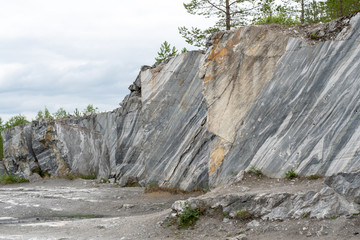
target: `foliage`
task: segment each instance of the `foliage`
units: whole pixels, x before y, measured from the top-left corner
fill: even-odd
[[[91,173],[87,175],[79,175],[79,178],[87,180],[92,180],[97,179],[97,174],[95,173]]]
[[[305,212],[300,216],[303,218],[308,218],[311,214],[311,212]]]
[[[26,119],[26,117],[21,115],[11,117],[4,125],[1,118],[0,119],[0,159],[3,158],[3,140],[1,135],[1,131],[5,130],[6,129],[14,127],[28,122]]]
[[[59,108],[53,115],[55,119],[60,119],[65,118],[69,115],[66,111],[65,109],[61,108]]]
[[[200,29],[196,27],[192,27],[191,30],[184,26],[178,28],[179,32],[180,35],[185,39],[186,43],[198,47],[204,47],[206,44],[207,39],[212,33],[220,31],[220,28],[215,27],[211,27],[207,29],[203,30]]]
[[[97,216],[92,214],[86,214],[88,215],[80,214],[75,214],[73,215],[67,216],[67,218],[74,219],[84,219],[97,218]]]
[[[216,17],[218,20],[215,25],[209,28],[202,30],[196,27],[193,27],[190,29],[184,26],[178,28],[180,34],[185,40],[188,44],[193,45],[199,47],[205,47],[206,39],[213,33],[222,30],[229,30],[234,27],[245,24],[249,22],[249,16],[251,16],[254,8],[252,5],[252,0],[192,0],[188,3],[183,3],[184,7],[187,11],[189,13],[193,15],[199,15],[203,16],[207,18],[212,17]]]
[[[20,183],[29,182],[29,180],[23,177],[18,177],[10,175],[12,174],[6,175],[8,174],[2,174],[4,175],[0,176],[0,183],[3,184],[7,184]]]
[[[163,41],[165,42],[161,44],[160,51],[158,53],[158,57],[157,57],[154,59],[158,62],[161,62],[169,58],[170,57],[175,56],[177,55],[177,51],[175,47],[170,48],[172,47],[171,46],[167,41]]]
[[[0,159],[4,158],[3,157],[3,141],[2,137],[1,132],[3,129],[3,122],[1,116],[0,118]]]
[[[178,213],[178,225],[183,228],[187,228],[192,225],[199,219],[200,213],[200,209],[191,207],[187,201],[183,210],[179,215]]]
[[[94,105],[90,104],[83,110],[83,116],[91,115],[92,114],[96,114],[94,113],[98,112],[98,108],[93,106]]]
[[[256,19],[254,22],[254,24],[259,25],[272,24],[285,25],[292,26],[297,25],[300,23],[296,20],[295,20],[288,15],[280,13],[280,14],[273,16],[265,16],[261,18]]]
[[[2,128],[5,129],[11,128],[16,126],[24,124],[30,122],[28,121],[27,121],[26,117],[21,115],[16,115],[18,116],[14,116],[9,119]]]
[[[45,105],[44,112],[41,110],[38,111],[36,118],[36,120],[45,119],[52,119],[54,118],[50,113],[47,107]]]
[[[262,173],[261,169],[256,168],[255,166],[251,166],[249,170],[248,171],[249,174],[254,174],[258,176],[261,176],[262,174]]]
[[[3,140],[1,134],[1,129],[0,132],[0,159],[4,158],[3,157]]]
[[[50,178],[51,176],[51,174],[47,171],[48,170],[44,171],[39,168],[38,168],[32,172],[39,174],[40,177],[45,178]]]
[[[240,209],[240,210],[236,212],[235,217],[240,220],[246,220],[251,219],[253,218],[253,214],[251,214],[248,210],[244,209]]]
[[[309,180],[316,180],[322,178],[322,177],[323,176],[319,175],[314,174],[316,175],[311,175],[307,177]]]
[[[73,113],[75,117],[81,117],[82,116],[80,112],[77,108],[75,108],[74,113]]]
[[[290,170],[286,173],[285,174],[285,178],[288,179],[293,179],[299,177],[297,173],[292,169]]]
[[[360,4],[359,0],[326,0],[324,8],[325,6],[327,16],[331,19],[334,19],[340,17],[345,16],[360,10]]]

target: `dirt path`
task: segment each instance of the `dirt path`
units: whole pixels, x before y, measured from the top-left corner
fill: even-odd
[[[0,186],[0,239],[12,240],[41,239],[63,240],[68,239],[212,239],[233,239],[240,234],[245,234],[247,239],[265,239],[269,240],[282,239],[360,239],[360,217],[354,216],[350,218],[343,217],[319,221],[311,219],[289,220],[281,222],[273,222],[257,220],[241,221],[233,219],[223,219],[221,212],[201,217],[195,226],[189,229],[180,229],[173,225],[169,226],[161,222],[169,215],[172,203],[177,200],[190,198],[192,195],[173,195],[166,193],[143,194],[143,188],[121,188],[115,185],[107,184],[98,184],[93,181],[79,179],[71,181],[64,179],[56,179],[24,184]],[[289,181],[265,178],[261,179],[248,177],[239,185],[216,190],[225,192],[238,191],[266,192],[282,191],[295,192],[320,189],[322,180],[311,181],[303,180]]]

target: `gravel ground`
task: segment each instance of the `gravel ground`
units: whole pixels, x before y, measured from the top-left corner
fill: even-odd
[[[52,179],[31,183],[0,186],[0,239],[34,239],[125,239],[265,239],[269,240],[286,239],[360,239],[360,217],[354,216],[350,218],[340,217],[336,219],[318,220],[310,219],[288,220],[280,222],[262,221],[258,219],[245,221],[223,218],[221,211],[201,216],[195,226],[188,229],[180,229],[174,225],[169,225],[162,221],[171,213],[170,208],[173,202],[180,199],[186,199],[197,194],[181,194],[175,195],[160,192],[148,194],[144,194],[143,188],[123,188],[110,184],[99,184],[94,181],[78,179],[72,181],[65,179]],[[221,189],[225,191],[234,191],[238,188],[250,188],[254,191],[286,191],[293,192],[320,188],[322,180],[297,180],[293,181],[263,178],[248,178],[239,185]]]

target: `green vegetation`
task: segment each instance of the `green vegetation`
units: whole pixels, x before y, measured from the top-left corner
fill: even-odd
[[[80,175],[79,178],[87,180],[93,180],[97,179],[97,174],[95,173],[91,173],[87,175]]]
[[[72,172],[68,173],[66,176],[65,174],[65,178],[69,179],[70,180],[78,179],[79,178],[87,180],[92,180],[97,179],[97,174],[95,173],[91,173],[87,175],[75,175]]]
[[[290,170],[286,173],[285,174],[285,178],[288,179],[292,179],[297,178],[300,176],[292,169]]]
[[[84,117],[98,112],[98,107],[95,107],[91,104],[90,104],[86,106],[86,107],[83,111],[79,111],[77,108],[75,109],[73,114],[68,113],[64,108],[59,108],[55,113],[51,114],[47,107],[44,108],[44,111],[40,110],[37,115],[36,118],[36,120],[45,119],[62,119],[71,116],[80,117]]]
[[[38,174],[43,178],[50,178],[51,176],[51,174],[47,171],[48,170],[44,171],[39,168],[37,169],[33,172]]]
[[[53,114],[55,119],[60,119],[65,118],[71,114],[68,114],[65,109],[61,108],[60,108]]]
[[[262,171],[254,166],[251,166],[249,170],[248,171],[249,174],[254,174],[258,176],[261,176],[262,175]]]
[[[3,123],[2,119],[0,117],[0,159],[4,158],[3,157],[3,140],[1,134],[2,131],[6,129],[11,128],[16,126],[21,125],[25,123],[28,123],[27,118],[26,120],[25,116],[19,115],[11,117],[6,123]]]
[[[192,208],[186,201],[183,211],[178,216],[178,225],[183,228],[188,228],[188,227],[193,225],[199,219],[200,215],[200,209],[196,208]]]
[[[311,212],[304,212],[301,217],[304,218],[308,218],[310,216]]]
[[[91,214],[85,214],[87,215],[81,214],[73,214],[75,215],[66,216],[67,218],[74,219],[84,219],[97,218],[98,216]]]
[[[158,62],[161,62],[165,60],[166,60],[171,57],[179,55],[178,54],[178,50],[173,46],[172,48],[171,45],[166,41],[163,42],[160,47],[160,51],[158,53],[158,57],[157,57],[154,59]],[[181,52],[182,53],[189,51],[185,48],[183,48]]]
[[[20,183],[29,182],[29,180],[23,177],[12,176],[11,174],[7,175],[8,174],[2,174],[4,175],[0,176],[0,184],[9,184]]]
[[[20,114],[21,115],[14,116],[9,119],[1,128],[2,130],[10,128],[30,122],[25,118],[27,117],[23,116]]]
[[[236,212],[235,217],[240,220],[248,220],[253,218],[253,214],[251,214],[248,210],[244,209],[241,208],[240,210]]]
[[[312,180],[316,180],[322,178],[322,176],[320,175],[311,175],[307,177],[307,179]]]
[[[240,25],[261,24],[299,25],[298,24],[327,22],[337,18],[349,15],[360,10],[360,4],[359,0],[285,0],[280,1],[270,0],[189,0],[188,3],[184,3],[184,7],[191,15],[200,15],[209,18],[213,18],[217,19],[216,23],[208,28],[203,30],[196,27],[178,27],[179,34],[185,39],[186,43],[197,47],[204,48],[207,40],[212,33],[224,30],[229,30]]]

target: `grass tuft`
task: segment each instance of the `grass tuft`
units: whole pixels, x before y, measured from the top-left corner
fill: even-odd
[[[290,170],[286,173],[285,174],[285,178],[288,179],[292,179],[297,178],[300,176],[292,169]]]
[[[3,174],[0,178],[0,183],[3,184],[9,184],[20,183],[29,182],[29,180],[23,177],[18,177],[10,175],[12,174],[6,175],[8,174]]]
[[[320,175],[311,175],[307,177],[307,179],[312,180],[316,180],[322,178],[322,176]]]
[[[254,174],[258,176],[259,176],[263,175],[261,169],[256,168],[255,166],[251,166],[249,170],[248,171],[249,174]]]
[[[240,220],[248,220],[253,218],[253,214],[248,211],[249,210],[244,209],[240,209],[240,210],[236,212],[235,217],[236,218]]]
[[[177,216],[178,218],[178,223],[179,227],[186,228],[193,225],[199,219],[200,215],[200,209],[198,208],[192,208],[187,202],[182,213]]]

